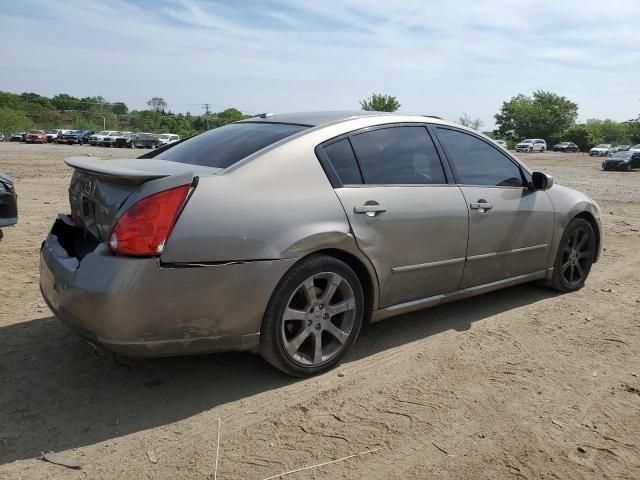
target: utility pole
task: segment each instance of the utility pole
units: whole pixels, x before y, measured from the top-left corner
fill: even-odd
[[[209,123],[208,119],[210,112],[210,104],[206,103],[201,107],[205,110],[205,116],[206,120],[207,132],[209,129]]]

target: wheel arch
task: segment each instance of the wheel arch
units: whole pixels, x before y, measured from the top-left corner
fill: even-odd
[[[587,211],[583,211],[574,216],[572,220],[579,218],[586,220],[591,226],[594,232],[596,245],[595,244],[595,249],[593,262],[596,263],[599,258],[601,250],[601,235],[599,226],[595,218],[591,213]]]
[[[378,278],[372,266],[367,266],[362,259],[350,252],[334,248],[328,248],[314,251],[312,255],[327,255],[342,261],[348,265],[353,270],[360,282],[363,292],[365,303],[364,320],[367,324],[370,321],[373,310],[378,303]]]

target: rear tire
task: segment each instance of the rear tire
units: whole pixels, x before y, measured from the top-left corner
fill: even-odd
[[[563,292],[573,292],[582,288],[592,266],[595,255],[596,242],[593,228],[589,222],[581,218],[575,218],[568,225],[563,234],[559,244],[554,263],[553,274],[549,286],[554,289]]]
[[[361,329],[364,309],[364,296],[358,277],[347,264],[330,256],[314,255],[304,259],[292,267],[284,276],[272,294],[262,322],[260,341],[260,354],[269,363],[287,374],[298,377],[312,376],[331,369],[340,362],[355,342]]]

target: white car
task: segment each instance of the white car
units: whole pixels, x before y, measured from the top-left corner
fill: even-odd
[[[50,129],[46,131],[47,141],[49,143],[55,142],[57,139],[59,137],[66,131],[62,129]]]
[[[599,144],[594,147],[590,149],[589,154],[591,156],[607,156],[616,152],[616,148],[611,144]]]
[[[506,149],[508,148],[507,145],[506,141],[502,140],[494,140],[495,143],[500,146]]]
[[[628,150],[631,152],[640,152],[640,144],[637,144],[633,146]]]
[[[160,147],[179,141],[180,139],[179,135],[173,134],[162,134],[158,136],[158,146]]]
[[[89,144],[95,146],[99,146],[103,144],[104,139],[110,135],[116,133],[120,133],[116,131],[110,131],[102,130],[104,131],[100,131],[93,135],[89,138]]]
[[[547,147],[546,141],[542,139],[526,139],[517,144],[515,148],[516,152],[540,152],[542,153],[546,151]]]

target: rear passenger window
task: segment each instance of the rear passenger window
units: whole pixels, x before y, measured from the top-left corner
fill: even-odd
[[[523,187],[522,175],[519,167],[508,158],[486,142],[464,132],[438,127],[437,136],[446,148],[449,159],[454,165],[459,177],[460,184],[472,185],[501,186],[510,187]]]
[[[348,139],[345,139],[339,141],[324,147],[323,149],[330,161],[343,185],[356,184],[361,184],[363,183],[360,171],[354,154]]]
[[[447,182],[442,165],[434,145],[425,127],[417,126],[404,126],[379,129],[355,135],[351,139],[364,176],[365,183],[370,184],[443,184]]]

